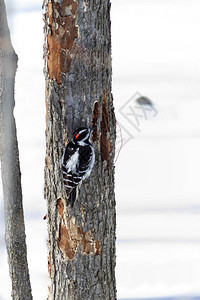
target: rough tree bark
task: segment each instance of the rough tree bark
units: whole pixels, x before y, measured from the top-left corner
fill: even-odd
[[[111,44],[110,21],[110,0],[89,0],[85,1],[67,0],[45,0],[45,48],[44,52],[45,60],[46,96],[46,148],[45,185],[45,195],[48,205],[49,262],[49,272],[51,283],[49,299],[82,299],[102,299],[116,299],[115,266],[115,226],[114,168],[113,163],[115,144],[115,118],[111,90]],[[95,165],[90,178],[82,184],[78,199],[72,209],[66,205],[66,195],[63,185],[62,178],[61,159],[64,145],[72,138],[72,132],[81,126],[98,126],[93,135],[93,143],[95,148],[96,158]]]
[[[14,87],[15,75],[17,67],[17,57],[11,44],[9,31],[7,23],[4,0],[0,0],[0,147],[1,169],[3,187],[5,218],[5,237],[8,256],[9,270],[12,283],[12,298],[16,300],[26,299],[27,300],[32,299],[31,290],[27,260],[27,253],[25,237],[25,230],[22,201],[21,178],[19,159],[18,146],[15,121],[13,114],[14,104]]]

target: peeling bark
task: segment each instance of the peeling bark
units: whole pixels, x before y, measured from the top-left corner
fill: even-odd
[[[64,260],[65,259],[73,259],[77,251],[79,246],[81,246],[82,255],[89,254],[93,254],[100,255],[101,251],[101,247],[100,242],[99,240],[95,240],[92,234],[91,230],[85,232],[81,229],[82,227],[76,225],[76,221],[74,217],[69,218],[65,218],[65,212],[64,205],[61,199],[58,199],[57,204],[58,213],[60,216],[60,224],[58,242],[58,246],[63,255]],[[82,213],[84,213],[83,210]]]
[[[15,75],[17,67],[17,57],[11,44],[9,31],[7,23],[4,0],[0,0],[0,147],[1,169],[3,187],[5,220],[5,237],[8,256],[9,270],[12,283],[12,298],[16,300],[27,299],[27,300],[32,299],[27,259],[27,252],[25,236],[25,229],[23,211],[20,168],[19,161],[18,144],[17,140],[15,120],[13,114],[14,104],[14,87]]]
[[[109,119],[108,115],[109,109],[108,107],[106,91],[104,91],[103,94],[102,111],[101,130],[101,134],[100,149],[102,160],[103,161],[107,161],[107,169],[109,172],[109,160],[111,149],[111,144],[110,139],[111,141],[109,126]]]
[[[47,36],[48,50],[48,56],[47,60],[49,76],[51,79],[55,79],[59,85],[61,82],[61,72],[65,73],[69,71],[72,59],[72,55],[70,52],[72,49],[74,40],[78,37],[78,29],[75,23],[76,17],[77,6],[77,2],[72,0],[64,0],[59,3],[55,2],[57,1],[48,2],[48,13],[47,22],[49,33]]]
[[[94,127],[95,128],[93,132],[92,140],[93,142],[96,141],[98,136],[97,135],[97,124],[99,116],[99,105],[98,101],[95,101],[93,105],[93,110],[92,123],[92,127]]]
[[[47,199],[48,209],[49,256],[48,260],[49,272],[51,280],[49,299],[73,299],[89,300],[116,299],[115,266],[115,231],[116,227],[115,212],[114,179],[114,168],[113,164],[115,143],[115,119],[111,89],[111,78],[112,74],[111,63],[110,5],[109,0],[98,1],[52,0],[47,0],[45,4],[45,49],[44,53],[45,59],[46,97],[47,116],[46,139],[45,198]],[[89,179],[84,182],[80,188],[78,198],[73,208],[67,206],[66,195],[62,180],[61,160],[64,147],[72,137],[72,133],[79,127],[88,127],[92,125],[98,127],[94,130],[92,138],[96,156],[95,165]]]

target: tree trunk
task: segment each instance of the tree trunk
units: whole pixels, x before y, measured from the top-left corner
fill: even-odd
[[[25,237],[25,230],[22,201],[21,178],[19,159],[18,146],[15,121],[13,114],[14,104],[14,83],[17,66],[17,57],[11,44],[9,31],[7,23],[4,0],[0,0],[0,147],[1,169],[3,186],[5,217],[5,232],[6,246],[8,254],[9,270],[12,283],[12,299],[32,299],[31,290],[27,260],[27,253]]]
[[[58,1],[54,0],[47,0],[45,4],[45,51],[46,105],[47,110],[46,117],[46,142],[45,195],[48,205],[49,265],[49,272],[51,283],[49,299],[88,299],[116,299],[115,266],[116,259],[115,254],[115,232],[116,228],[114,186],[114,168],[113,164],[115,144],[115,119],[111,89],[111,44],[110,21],[110,0],[91,0],[87,1],[65,0]],[[87,127],[92,126],[98,126],[93,133],[93,141],[96,157],[94,168],[89,179],[83,182],[73,208],[66,204],[66,194],[63,186],[61,160],[64,146],[72,137],[73,131],[80,127]]]

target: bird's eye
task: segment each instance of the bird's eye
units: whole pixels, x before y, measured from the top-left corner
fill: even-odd
[[[75,138],[75,139],[79,139],[78,138],[80,134],[77,134]]]

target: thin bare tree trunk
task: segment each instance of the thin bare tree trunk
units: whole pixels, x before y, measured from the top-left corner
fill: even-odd
[[[46,143],[45,194],[48,204],[49,263],[49,272],[51,283],[49,299],[88,300],[92,299],[99,300],[116,299],[115,266],[115,231],[116,227],[115,212],[114,179],[114,168],[113,164],[115,143],[115,119],[111,89],[111,44],[110,21],[110,0],[90,0],[86,1],[66,0],[47,0],[45,4],[45,53],[46,103],[47,112],[46,117],[47,128],[46,133]],[[62,177],[61,159],[64,145],[72,138],[73,131],[82,126],[88,127],[92,125],[97,127],[93,134],[93,142],[96,156],[95,165],[89,179],[84,182],[80,189],[79,196],[73,208],[66,205],[66,194],[63,186]]]
[[[22,201],[21,178],[19,159],[18,146],[15,121],[13,114],[14,104],[14,87],[15,75],[17,67],[17,57],[11,44],[9,31],[7,23],[4,0],[0,0],[0,147],[1,169],[4,199],[5,219],[5,233],[6,245],[8,256],[9,270],[12,283],[12,298],[16,300],[26,299],[27,300],[32,299],[31,290],[27,260],[27,251],[25,237],[25,230]]]

